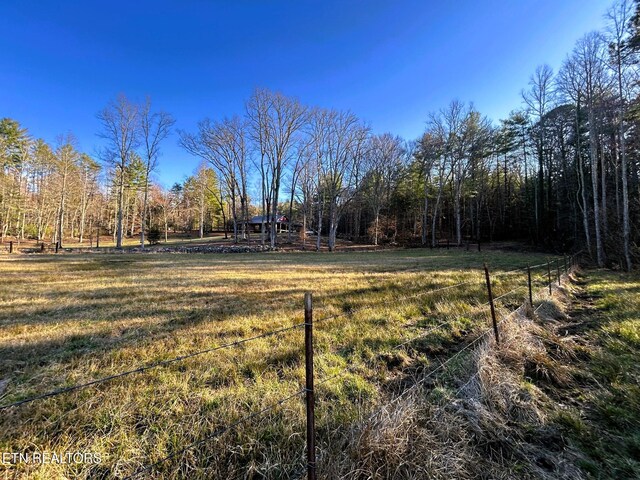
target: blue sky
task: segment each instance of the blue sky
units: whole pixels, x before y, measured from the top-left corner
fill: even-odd
[[[154,106],[173,113],[179,129],[192,130],[203,117],[218,118],[243,112],[243,103],[257,85],[298,97],[305,104],[351,110],[369,123],[375,132],[389,131],[410,139],[422,133],[428,113],[444,106],[454,98],[472,102],[484,114],[497,121],[520,105],[520,92],[537,65],[548,62],[556,71],[576,40],[586,32],[601,28],[610,0],[459,0],[455,1],[363,0],[284,1],[276,0],[204,0],[79,2],[22,0],[0,2],[0,117],[11,116],[30,129],[32,135],[53,142],[57,135],[71,131],[76,135],[82,149],[92,154],[99,146],[97,112],[121,91],[136,101],[150,95]],[[167,186],[193,172],[199,161],[178,148],[176,135],[166,141],[157,176]]]

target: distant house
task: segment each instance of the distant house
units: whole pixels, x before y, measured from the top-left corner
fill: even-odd
[[[277,232],[288,231],[290,222],[288,217],[286,215],[279,214],[270,217],[268,216],[253,216],[247,223],[248,229],[251,229],[255,232],[260,232],[264,222],[266,230],[271,226],[271,221],[275,221],[276,228]],[[294,231],[299,231],[302,225],[297,223],[290,223]]]

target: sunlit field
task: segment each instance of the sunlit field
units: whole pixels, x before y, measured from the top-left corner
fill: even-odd
[[[182,234],[172,232],[165,241],[164,233],[162,234],[157,244],[153,245],[149,243],[148,236],[145,242],[146,248],[152,249],[167,246],[217,245],[224,244],[231,242],[233,238],[232,232],[228,232],[226,238],[224,232],[215,232],[206,234],[203,238],[200,238],[197,232],[186,233]],[[8,253],[8,242],[13,240],[13,247],[15,252],[38,249],[43,241],[38,241],[31,239],[19,240],[16,238],[11,238],[4,241],[0,253]],[[66,249],[85,249],[96,248],[96,238],[95,233],[87,233],[81,242],[76,238],[66,238],[62,246]],[[140,247],[140,236],[123,236],[123,249]],[[103,248],[114,248],[116,244],[114,236],[108,235],[101,235],[98,243],[98,247]],[[55,244],[49,241],[44,241],[46,249],[50,251],[55,248]],[[254,240],[259,239],[259,235],[253,234]]]
[[[148,252],[161,251],[168,249],[191,249],[199,247],[213,248],[233,246],[242,248],[247,246],[258,247],[262,245],[260,232],[251,231],[246,239],[242,239],[239,232],[239,242],[234,244],[232,231],[228,231],[226,235],[221,231],[207,233],[201,239],[197,231],[182,233],[171,232],[166,239],[163,234],[156,243],[150,243],[147,237],[145,241],[145,248]],[[98,243],[94,235],[87,234],[81,243],[78,238],[66,238],[62,246],[61,252],[71,253],[76,252],[113,253],[116,243],[114,236],[101,235]],[[8,254],[10,249],[9,242],[13,243],[13,253],[42,253],[41,249],[44,242],[45,253],[55,253],[55,243],[48,241],[37,241],[33,239],[20,240],[12,237],[5,240],[0,246],[0,255]],[[308,233],[304,242],[299,231],[290,233],[283,231],[278,233],[278,242],[277,249],[282,250],[316,250],[316,235]],[[336,244],[337,250],[377,250],[384,247],[357,243],[342,239],[337,239]],[[140,250],[140,236],[123,236],[122,251]],[[320,249],[327,252],[327,238],[323,236]],[[266,246],[270,245],[267,240]]]
[[[327,468],[321,460],[344,447],[343,433],[384,402],[416,374],[441,363],[450,353],[490,325],[483,265],[486,260],[492,271],[495,297],[517,290],[499,300],[499,315],[522,303],[526,297],[526,271],[504,272],[530,264],[547,262],[543,254],[500,252],[431,251],[415,249],[365,253],[279,253],[222,255],[170,254],[142,255],[40,255],[0,256],[0,406],[54,390],[301,323],[305,290],[314,293],[316,393],[320,477]],[[13,478],[124,478],[139,472],[138,478],[297,478],[304,466],[304,397],[300,394],[269,411],[185,452],[180,450],[249,414],[262,410],[305,387],[303,329],[295,330],[208,353],[96,385],[0,411],[0,452],[92,452],[101,454],[101,464],[0,465]],[[533,270],[537,290],[542,289],[548,274],[546,267]],[[473,283],[432,294],[428,291],[466,281]],[[394,347],[440,324],[446,324],[399,348]],[[350,366],[347,374],[321,382]]]

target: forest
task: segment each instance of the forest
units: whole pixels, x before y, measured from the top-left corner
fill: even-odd
[[[245,224],[255,214],[267,219],[283,214],[302,225],[300,234],[311,249],[324,243],[334,251],[337,237],[369,244],[432,246],[444,238],[455,244],[515,240],[558,252],[586,251],[596,264],[630,269],[640,260],[640,2],[621,0],[608,9],[605,29],[584,34],[556,73],[547,64],[537,67],[522,91],[522,101],[507,118],[495,122],[478,111],[473,104],[456,99],[426,117],[424,133],[418,139],[404,139],[392,133],[377,134],[353,112],[310,106],[282,93],[258,87],[246,101],[244,111],[225,118],[204,118],[189,130],[176,130],[173,115],[155,107],[149,99],[138,103],[121,94],[98,113],[102,146],[94,156],[81,151],[72,133],[63,134],[52,144],[33,137],[19,119],[3,118],[0,122],[0,231],[2,241],[32,239],[63,243],[71,238],[83,244],[95,232],[112,235],[119,248],[124,237],[140,236],[141,247],[177,232],[196,232],[201,237],[213,230],[229,230],[234,243],[246,241],[251,235]],[[200,167],[188,178],[167,188],[154,180],[164,143],[176,138],[185,151],[201,160]],[[292,238],[277,236],[275,222],[266,222],[255,239],[271,249]]]

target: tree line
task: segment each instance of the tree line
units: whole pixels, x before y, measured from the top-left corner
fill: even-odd
[[[2,165],[0,193],[1,235],[61,240],[66,236],[82,239],[97,226],[112,234],[120,247],[124,236],[139,235],[143,247],[147,231],[198,230],[201,237],[212,228],[230,229],[234,243],[251,239],[250,219],[258,214],[262,225],[255,240],[272,247],[292,239],[294,232],[278,236],[275,219],[284,214],[300,226],[303,245],[307,247],[307,232],[312,231],[316,249],[324,242],[334,251],[338,237],[360,242],[432,245],[445,238],[457,243],[518,239],[555,250],[583,249],[591,254],[598,265],[617,263],[630,270],[638,254],[640,214],[639,96],[640,2],[617,0],[606,13],[606,29],[583,35],[555,74],[546,64],[537,68],[522,93],[522,101],[506,118],[494,124],[471,104],[457,100],[428,115],[425,133],[410,142],[390,133],[374,134],[368,124],[351,112],[303,105],[298,99],[265,89],[256,89],[238,115],[217,119],[204,118],[191,130],[177,132],[181,148],[203,161],[193,176],[167,190],[152,182],[162,143],[171,135],[175,122],[169,113],[153,110],[149,100],[139,105],[121,95],[98,114],[104,146],[96,159],[77,151],[72,135],[60,137],[54,146],[32,139],[17,122],[5,118],[0,125]]]
[[[167,189],[153,183],[152,174],[156,169],[162,141],[166,139],[174,123],[173,118],[164,112],[152,112],[150,102],[137,106],[121,95],[97,115],[103,127],[99,135],[106,139],[105,148],[93,156],[79,150],[77,141],[72,134],[60,135],[52,146],[41,139],[35,139],[16,121],[8,118],[0,119],[0,156],[2,167],[0,174],[0,242],[9,237],[19,240],[32,239],[64,245],[67,240],[86,245],[99,235],[113,235],[114,242],[121,248],[124,236],[139,235],[142,247],[149,243],[145,236],[149,231],[154,242],[164,233],[165,241],[169,231],[188,231],[199,229],[202,237],[206,228],[221,227],[221,204],[217,177],[211,168],[201,165],[193,175]]]

